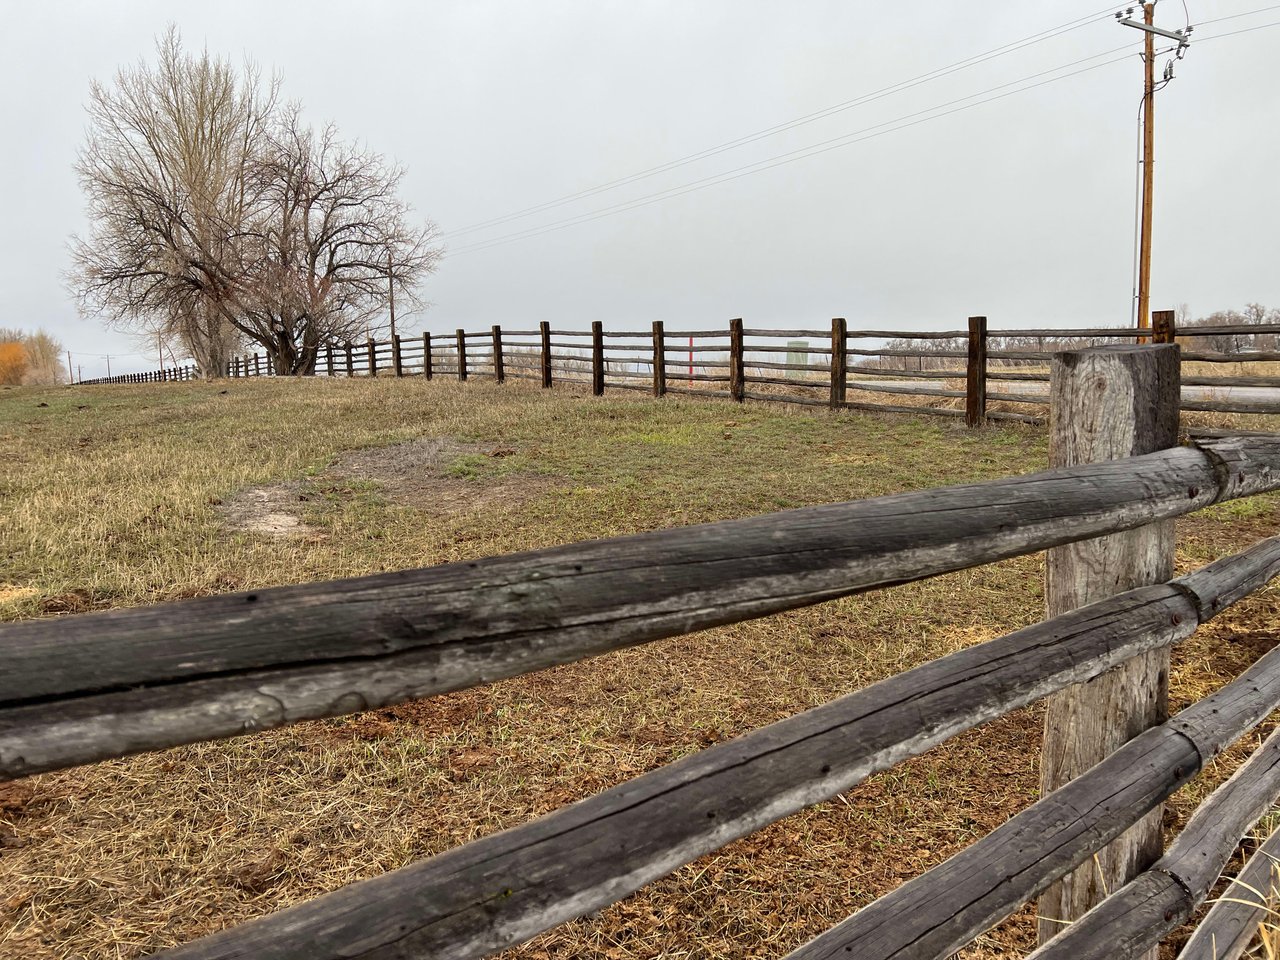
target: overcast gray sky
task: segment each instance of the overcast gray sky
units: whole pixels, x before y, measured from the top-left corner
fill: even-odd
[[[89,377],[104,370],[98,354],[113,353],[113,372],[154,367],[154,352],[78,313],[62,285],[69,236],[86,228],[72,164],[84,134],[88,82],[154,53],[154,38],[173,21],[190,47],[256,61],[283,74],[285,96],[407,167],[404,196],[442,231],[449,253],[423,291],[432,306],[410,325],[438,332],[550,320],[557,324],[702,326],[740,316],[757,325],[821,326],[837,315],[856,326],[957,327],[970,314],[986,314],[994,328],[1031,324],[1125,324],[1131,297],[1137,110],[1141,94],[1140,36],[1091,0],[1043,3],[687,2],[245,2],[4,0],[0,45],[0,164],[8,226],[0,236],[0,325],[45,326],[66,342]],[[1153,307],[1187,303],[1195,315],[1257,301],[1280,307],[1280,83],[1275,74],[1280,26],[1209,38],[1280,21],[1280,5],[1254,0],[1163,0],[1156,23],[1170,29],[1200,23],[1174,81],[1158,96]],[[871,93],[1091,15],[1080,27],[950,74],[620,187],[483,230],[461,229],[614,181]],[[483,246],[487,242],[635,201],[862,130],[879,135],[745,176],[523,239]],[[1042,86],[895,130],[897,120],[1099,54],[1107,54],[1028,81]]]

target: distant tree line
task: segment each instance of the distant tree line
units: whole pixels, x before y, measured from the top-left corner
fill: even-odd
[[[963,361],[946,353],[967,352],[967,337],[923,340],[902,338],[887,341],[885,350],[908,350],[941,356],[871,357],[860,360],[857,366],[887,365],[916,370],[937,370],[954,368]],[[1185,306],[1179,308],[1175,322],[1177,330],[1196,327],[1280,324],[1280,310],[1251,302],[1242,310],[1220,310],[1203,317],[1191,318]],[[1237,333],[1175,338],[1185,349],[1227,353],[1246,351],[1280,350],[1280,334],[1266,332],[1256,333]],[[1133,338],[1058,338],[1003,336],[997,335],[988,336],[988,352],[1023,351],[1041,352],[1077,349],[1109,343],[1131,343]],[[1003,366],[1042,365],[1044,361],[999,359],[990,362]]]
[[[1258,303],[1248,303],[1242,311],[1232,309],[1217,311],[1207,316],[1191,319],[1185,306],[1180,308],[1175,322],[1177,329],[1210,326],[1280,324],[1280,309],[1267,307]],[[1177,342],[1190,349],[1227,353],[1246,351],[1280,350],[1280,335],[1273,333],[1241,333],[1237,334],[1218,334],[1194,337],[1177,337]]]
[[[63,346],[58,340],[43,330],[29,332],[14,328],[0,328],[0,385],[49,385],[67,382],[68,376],[63,364]]]
[[[281,102],[279,77],[264,80],[256,67],[186,53],[174,29],[157,42],[157,64],[121,68],[112,84],[92,83],[88,105],[89,130],[75,166],[88,204],[89,233],[74,239],[70,285],[84,313],[103,317],[110,326],[155,341],[179,342],[207,375],[220,375],[232,354],[241,347],[265,351],[278,375],[314,373],[320,346],[380,333],[389,302],[411,307],[418,304],[417,285],[434,270],[442,253],[430,222],[413,223],[408,205],[397,196],[403,171],[378,154],[341,139],[332,124],[317,130],[303,122],[298,104]]]

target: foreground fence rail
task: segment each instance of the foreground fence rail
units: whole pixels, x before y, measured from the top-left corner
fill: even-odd
[[[1280,489],[1280,436],[1228,438],[989,482],[803,509],[425,569],[0,626],[9,669],[0,678],[0,779],[400,702],[493,681],[620,648],[1073,543],[1139,530],[1226,500]],[[1172,581],[1136,587],[927,664],[669,764],[545,817],[167,952],[172,958],[480,957],[504,949],[564,921],[606,906],[701,856],[985,722],[1181,642],[1207,620],[1280,576],[1280,536]],[[1280,705],[1280,650],[1266,655],[1222,690],[1136,736],[1096,767],[1053,791],[988,836],[795,951],[794,957],[945,958],[1120,836]],[[1202,901],[1240,836],[1280,795],[1280,739],[1273,737],[1206,805],[1165,855],[1042,948],[1042,956],[1139,956]],[[1165,352],[1161,362],[1175,373],[1170,403],[1176,403],[1176,355]],[[729,367],[731,393],[742,377]]]
[[[1217,344],[1280,339],[1280,324],[1192,326],[1175,328],[1172,311],[1156,311],[1154,328],[989,329],[986,317],[970,317],[967,329],[924,331],[850,328],[844,318],[832,320],[831,330],[751,328],[735,318],[723,330],[668,331],[660,320],[648,331],[605,330],[599,321],[589,331],[558,329],[544,321],[537,329],[466,331],[321,346],[316,375],[335,377],[378,376],[538,381],[545,389],[557,383],[585,386],[597,395],[616,389],[763,402],[779,402],[883,413],[905,413],[962,419],[971,427],[995,420],[1042,424],[1047,403],[1048,363],[1063,350],[1104,343],[1181,342],[1183,365],[1280,363],[1280,351],[1241,349],[1203,351],[1193,348],[1202,341]],[[1280,414],[1280,366],[1276,375],[1187,373],[1181,410],[1249,414]],[[87,384],[159,382],[191,379],[199,374],[192,367],[83,382]],[[267,357],[255,354],[232,358],[225,372],[230,377],[275,376]],[[1236,390],[1277,390],[1274,397],[1236,397]],[[1022,410],[988,410],[989,402],[1021,406]]]

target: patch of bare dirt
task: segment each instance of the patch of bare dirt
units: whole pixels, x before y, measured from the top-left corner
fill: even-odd
[[[281,483],[245,488],[217,506],[227,525],[234,529],[278,537],[315,533],[314,528],[302,523],[299,506],[305,496],[302,481],[289,481]]]
[[[525,473],[488,474],[483,470],[450,471],[452,466],[463,457],[482,464],[488,459],[502,460],[517,452],[509,447],[463,443],[445,438],[425,438],[392,446],[352,451],[342,456],[325,473],[311,481],[293,481],[244,489],[218,507],[230,527],[275,536],[315,533],[315,529],[300,521],[300,504],[309,499],[309,484],[337,479],[375,482],[387,499],[438,515],[462,512],[491,503],[509,504],[524,501],[550,487],[553,478]]]

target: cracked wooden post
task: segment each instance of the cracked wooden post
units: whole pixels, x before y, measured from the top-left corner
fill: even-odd
[[[392,361],[394,376],[398,378],[403,376],[402,364],[401,339],[400,334],[396,334],[391,337],[392,355]]]
[[[433,375],[433,369],[431,347],[431,337],[429,331],[424,331],[422,335],[423,365],[423,375],[425,380],[431,380]]]
[[[1150,453],[1177,446],[1179,394],[1179,348],[1172,345],[1119,345],[1059,353],[1051,363],[1050,467],[1065,467]],[[1053,695],[1047,702],[1041,770],[1041,790],[1044,795],[1088,770],[1139,733],[1168,719],[1168,648],[1138,656],[1105,675]],[[1173,522],[1166,520],[1127,531],[1050,549],[1046,565],[1046,614],[1052,617],[1121,592],[1172,578],[1174,551]],[[1075,919],[1160,858],[1162,808],[1157,808],[1084,864],[1048,889],[1039,900],[1038,931],[1041,944],[1061,931],[1064,923]]]
[[[366,347],[367,353],[368,375],[371,377],[377,377],[377,371],[376,341],[372,337],[368,338]]]
[[[461,328],[456,329],[457,351],[457,375],[460,382],[467,380],[466,337],[465,331]]]
[[[345,345],[346,374],[349,378],[354,376],[354,367],[353,344],[348,341]]]
[[[1175,342],[1176,335],[1175,310],[1162,310],[1152,312],[1153,328],[1153,342],[1160,344],[1171,344]]]

